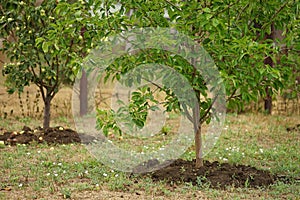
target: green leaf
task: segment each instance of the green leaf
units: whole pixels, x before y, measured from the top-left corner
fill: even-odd
[[[43,50],[46,54],[48,51],[48,49],[49,47],[47,42],[43,42],[42,47]]]

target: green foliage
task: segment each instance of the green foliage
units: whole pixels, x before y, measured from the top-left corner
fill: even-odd
[[[60,88],[63,83],[72,83],[81,68],[82,60],[95,45],[99,39],[111,32],[115,32],[118,28],[116,25],[122,20],[122,16],[117,20],[110,22],[112,13],[109,6],[104,8],[98,1],[89,1],[45,0],[40,5],[36,3],[36,0],[21,1],[11,0],[6,1],[1,0],[0,19],[0,38],[3,38],[3,48],[0,49],[10,59],[10,63],[6,63],[2,72],[6,79],[9,93],[17,92],[22,92],[25,86],[29,86],[32,82],[39,87],[41,94],[45,103],[45,108],[49,106],[51,101]]]
[[[213,58],[223,79],[226,89],[228,107],[242,109],[245,103],[257,100],[266,96],[266,88],[270,88],[271,95],[275,94],[288,85],[295,84],[294,77],[291,82],[292,70],[298,72],[300,70],[294,70],[293,63],[299,63],[299,59],[295,59],[299,53],[299,17],[299,11],[297,8],[297,1],[259,1],[255,2],[241,1],[206,1],[202,2],[194,1],[181,1],[173,0],[171,1],[144,1],[139,3],[131,1],[121,1],[121,10],[125,14],[131,11],[130,22],[136,26],[145,27],[145,26],[174,27],[180,32],[185,33],[203,46]],[[186,77],[196,93],[205,96],[207,91],[206,84],[200,74],[194,75],[191,73],[192,69],[183,59],[178,59],[178,56],[158,50],[148,50],[138,54],[134,54],[135,58],[129,57],[117,61],[115,66],[108,68],[108,75],[115,77],[120,77],[119,71],[123,75],[134,67],[143,63],[152,62],[165,64],[172,67],[178,72]],[[200,119],[206,116],[202,116],[210,113],[206,110],[211,109],[212,100],[208,98],[201,102],[201,114]],[[175,106],[176,98],[174,95],[168,95],[165,106],[169,112],[174,109],[179,109],[179,105]],[[277,30],[282,30],[282,36],[274,41],[267,38],[272,32],[272,26]],[[275,67],[265,64],[264,59],[269,56],[274,61]],[[170,20],[165,20],[166,10]],[[286,49],[288,56],[283,55]],[[285,49],[280,47],[286,45]],[[168,91],[165,87],[163,91]]]
[[[45,1],[39,6],[35,6],[35,0],[23,1],[11,0],[7,1],[1,0],[0,37],[4,38],[2,51],[7,54],[11,61],[2,72],[6,75],[10,92],[22,91],[24,87],[32,83],[40,87],[42,94],[47,91],[43,96],[49,95],[53,98],[62,83],[72,81],[75,74],[79,71],[82,58],[103,39],[107,37],[135,27],[166,27],[173,28],[187,35],[204,47],[213,59],[225,85],[228,107],[242,109],[244,104],[266,96],[266,88],[270,88],[271,96],[286,86],[295,86],[295,79],[299,70],[299,18],[298,1],[293,0],[283,1],[276,0],[268,1],[262,0],[250,1],[216,0],[212,1],[142,0],[135,1],[121,0],[117,3],[111,0],[101,1],[59,1],[53,0]],[[132,94],[128,108],[120,109],[115,113],[111,111],[98,111],[98,124],[106,134],[110,131],[121,133],[120,128],[117,126],[115,116],[129,116],[137,127],[143,127],[147,117],[147,111],[155,109],[159,102],[148,102],[154,100],[153,95],[156,90],[165,94],[162,104],[167,112],[175,111],[184,113],[192,121],[199,118],[199,123],[209,122],[215,101],[207,96],[210,89],[203,74],[195,71],[184,55],[175,55],[171,52],[161,50],[160,45],[174,42],[162,36],[155,38],[157,42],[153,47],[131,55],[123,55],[113,61],[106,70],[107,77],[119,80],[131,70],[142,64],[153,63],[169,66],[187,80],[192,88],[200,105],[199,116],[193,116],[188,112],[189,104],[184,98],[180,99],[175,95],[176,91],[170,89],[177,82],[176,78],[157,73],[152,73],[156,79],[163,78],[164,82],[169,87],[148,87],[145,92],[140,90]],[[131,76],[123,82],[128,86],[141,82],[144,77],[140,76]],[[275,41],[269,38],[274,30],[282,30],[282,37]],[[268,56],[276,65],[271,66],[263,62]],[[191,60],[199,55],[187,55]],[[182,92],[188,88],[181,88]]]

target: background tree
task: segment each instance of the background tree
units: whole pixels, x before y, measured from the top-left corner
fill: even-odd
[[[44,102],[44,117],[43,128],[49,127],[50,121],[50,107],[53,97],[57,94],[63,83],[69,83],[74,81],[75,76],[80,69],[81,60],[96,43],[96,39],[104,36],[113,28],[109,28],[105,17],[100,16],[102,7],[101,3],[97,1],[76,1],[72,2],[66,1],[47,0],[38,3],[34,0],[22,1],[8,0],[10,1],[1,1],[0,14],[1,12],[0,27],[1,27],[0,38],[4,38],[2,51],[12,61],[4,66],[3,75],[5,75],[9,93],[17,92],[22,92],[24,87],[33,83],[38,87]],[[8,40],[10,36],[13,40]]]

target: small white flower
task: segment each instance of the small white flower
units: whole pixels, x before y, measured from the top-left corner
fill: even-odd
[[[66,172],[64,169],[63,171],[64,175]]]
[[[223,158],[223,161],[228,161],[228,159],[227,158]]]
[[[114,173],[114,170],[111,170],[112,173]]]
[[[88,170],[84,170],[86,171],[83,173],[88,174]]]
[[[51,147],[50,150],[54,150],[54,147]]]
[[[118,177],[118,174],[115,174],[115,177]]]
[[[40,154],[42,152],[39,150],[36,152]]]
[[[24,185],[21,183],[17,186],[22,187]]]
[[[56,165],[56,162],[53,162],[53,165]]]
[[[50,176],[50,173],[47,173],[46,176]]]
[[[107,177],[107,174],[105,173],[102,174],[104,175],[102,176]]]
[[[8,21],[9,22],[13,21],[13,18],[9,18],[7,19]]]
[[[97,187],[99,187],[99,184],[94,185]]]
[[[58,166],[62,166],[62,163],[58,163]]]
[[[30,155],[32,153],[28,152],[27,155]]]
[[[53,175],[56,177],[59,175],[56,173]]]
[[[263,153],[263,149],[261,148],[259,149],[260,153]]]

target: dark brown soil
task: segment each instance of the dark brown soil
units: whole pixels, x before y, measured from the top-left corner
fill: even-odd
[[[92,142],[95,138],[92,136],[87,135],[83,134],[79,134],[75,131],[71,129],[66,129],[62,127],[58,126],[59,127],[52,127],[45,130],[39,127],[35,129],[32,129],[28,127],[24,126],[22,130],[23,131],[15,132],[17,131],[11,132],[7,132],[9,131],[4,132],[4,134],[0,135],[0,141],[4,141],[5,144],[9,145],[24,144],[28,144],[32,142],[44,143],[51,144],[59,144],[80,143],[87,143]]]
[[[259,170],[253,167],[242,165],[233,165],[226,163],[212,162],[205,161],[204,166],[198,169],[195,168],[195,161],[189,161],[178,159],[170,165],[154,172],[148,173],[154,181],[167,180],[168,183],[176,184],[179,182],[189,182],[194,185],[203,186],[206,184],[213,188],[218,188],[223,189],[227,186],[240,187],[265,187],[271,185],[279,178],[275,175],[273,175],[267,171]]]

